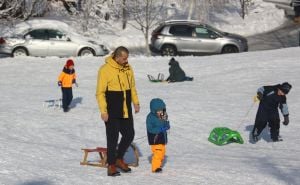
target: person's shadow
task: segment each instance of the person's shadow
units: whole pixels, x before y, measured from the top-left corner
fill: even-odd
[[[125,159],[126,163],[132,166],[137,167],[139,164],[139,159],[142,155],[141,151],[137,144],[134,143],[133,142],[127,150],[124,156],[124,161]]]
[[[272,141],[270,136],[269,127],[270,126],[266,126],[264,130],[261,133],[258,138],[260,140],[262,139],[268,142],[271,142]],[[252,136],[252,132],[254,125],[254,124],[250,125],[247,125],[245,128],[246,131],[249,131],[249,137],[248,135],[249,141],[250,143],[255,144],[255,142],[253,140]]]
[[[78,105],[76,104],[82,104],[82,102],[83,98],[81,97],[77,97],[73,99],[70,105],[70,108],[74,108]]]

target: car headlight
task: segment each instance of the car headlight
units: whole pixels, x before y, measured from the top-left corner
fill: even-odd
[[[238,42],[242,43],[244,42],[240,39],[237,39]]]

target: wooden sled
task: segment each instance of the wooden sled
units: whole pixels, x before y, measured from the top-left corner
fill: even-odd
[[[85,165],[99,167],[107,167],[107,148],[99,147],[92,149],[86,149],[88,148],[82,149],[84,153],[83,161],[80,162],[80,165]],[[138,166],[139,158],[139,154],[137,149],[134,144],[131,144],[130,147],[133,151],[135,159],[135,161],[127,164],[130,166],[136,167]],[[92,152],[96,152],[99,153],[100,158],[101,159],[97,162],[88,161],[88,154]]]

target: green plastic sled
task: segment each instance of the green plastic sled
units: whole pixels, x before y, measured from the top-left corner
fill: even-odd
[[[208,140],[213,143],[220,146],[223,145],[225,145],[234,142],[238,143],[243,144],[244,142],[239,132],[231,130],[231,129],[224,127],[217,127],[212,130],[209,136]]]

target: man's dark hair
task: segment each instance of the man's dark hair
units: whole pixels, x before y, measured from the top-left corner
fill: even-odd
[[[124,52],[128,54],[129,54],[129,50],[125,47],[124,46],[120,46],[116,48],[112,54],[113,58],[118,57],[122,55],[122,52]]]

